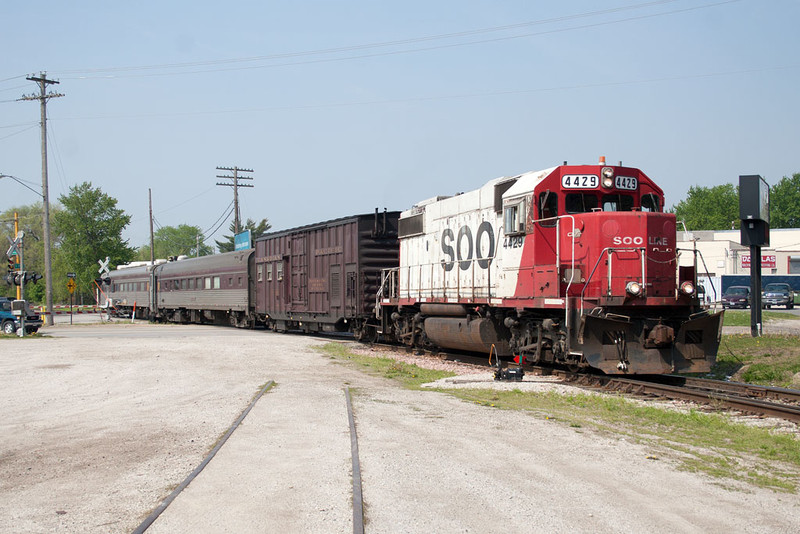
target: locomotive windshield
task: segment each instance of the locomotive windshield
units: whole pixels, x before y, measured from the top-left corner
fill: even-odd
[[[632,195],[618,194],[609,194],[603,196],[602,205],[603,211],[609,212],[622,211],[631,211],[634,203]]]
[[[660,200],[657,194],[650,193],[641,196],[641,210],[644,212],[660,212]]]
[[[592,212],[598,208],[598,198],[596,194],[586,193],[568,193],[565,198],[565,211],[570,214],[575,213],[581,213]]]

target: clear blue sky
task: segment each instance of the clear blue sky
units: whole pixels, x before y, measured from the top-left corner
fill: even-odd
[[[593,163],[601,156],[640,168],[664,187],[668,207],[683,199],[690,186],[738,183],[739,174],[762,174],[770,184],[800,170],[800,82],[800,3],[796,0],[674,1],[610,0],[556,2],[476,0],[335,1],[145,2],[2,2],[0,42],[0,171],[41,186],[38,103],[14,101],[38,88],[24,76],[45,71],[65,96],[49,102],[51,200],[86,180],[115,198],[133,220],[124,235],[134,247],[148,242],[147,191],[152,188],[156,221],[162,226],[186,223],[210,230],[232,201],[232,189],[215,185],[216,165],[254,168],[252,189],[241,189],[242,218],[268,218],[276,230],[381,208],[406,209],[420,199],[474,189],[492,178],[569,163]],[[0,210],[37,201],[35,194],[8,178],[0,179]]]

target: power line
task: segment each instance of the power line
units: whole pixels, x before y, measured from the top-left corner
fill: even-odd
[[[120,119],[144,119],[207,115],[306,110],[359,106],[414,103],[415,102],[438,101],[524,94],[606,87],[620,87],[624,86],[687,80],[751,74],[772,71],[787,70],[800,68],[800,64],[795,64],[730,71],[724,71],[685,75],[666,76],[655,78],[635,79],[545,87],[500,90],[483,92],[402,98],[366,101],[338,102],[292,106],[278,106],[259,108],[246,108],[223,110],[180,112],[156,114],[115,115],[76,117],[60,117],[55,120],[97,120]]]
[[[224,223],[226,219],[230,216],[233,211],[232,207],[222,218],[217,227],[213,229],[210,233],[206,232],[203,233],[204,239],[209,239],[218,232]]]
[[[20,134],[28,131],[39,126],[36,124],[32,124],[34,125],[28,126],[28,127],[13,133],[7,135],[2,137],[0,137],[0,140],[6,139]]]
[[[188,74],[197,74],[281,67],[344,61],[414,53],[497,42],[586,29],[622,23],[710,8],[737,2],[742,0],[726,0],[719,2],[658,13],[576,26],[509,36],[409,49],[333,58],[324,58],[311,60],[265,65],[257,65],[186,71],[181,72],[173,69],[213,65],[223,63],[266,61],[309,55],[329,54],[338,51],[356,50],[389,46],[394,42],[359,45],[337,49],[327,49],[316,51],[302,52],[245,58],[167,65],[153,65],[137,67],[123,67],[66,71],[61,73],[81,73],[120,72],[140,70],[155,70],[169,68],[169,72],[141,74],[65,77],[65,79],[102,79],[170,76]],[[411,43],[443,38],[450,34],[398,41]],[[583,14],[553,20],[566,20],[588,16],[590,14]],[[545,24],[550,20],[519,23],[524,25]],[[641,5],[648,6],[677,0],[664,0],[660,2],[652,2]],[[614,8],[619,11],[626,8]],[[592,12],[601,14],[604,12]]]
[[[220,221],[224,222],[224,221],[232,212],[233,200],[225,209],[220,217],[212,224],[210,228],[201,233],[207,238],[214,234],[218,230],[215,230],[209,234],[209,231],[217,225]]]
[[[677,0],[656,0],[628,6],[624,6],[550,18],[498,26],[489,27],[403,39],[295,52],[245,57],[178,63],[156,64],[125,67],[113,67],[69,70],[62,71],[61,74],[117,72],[168,69],[185,68],[271,60],[329,54],[410,44],[512,30],[527,27],[592,17],[639,9],[676,2]]]

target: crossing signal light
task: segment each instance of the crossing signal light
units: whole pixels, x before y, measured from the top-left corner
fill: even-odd
[[[6,284],[10,286],[15,284],[15,275],[12,273],[7,273],[7,274],[3,276],[3,280],[7,283]]]
[[[9,271],[14,271],[16,268],[16,256],[9,256],[7,261],[8,265],[8,267],[7,267]]]
[[[29,273],[25,273],[24,279],[26,284],[31,283],[37,283],[42,277],[42,275],[35,272],[31,272]]]

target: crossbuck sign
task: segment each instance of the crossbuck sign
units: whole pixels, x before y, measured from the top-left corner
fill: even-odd
[[[100,269],[98,269],[98,271],[101,275],[102,276],[107,275],[109,274],[109,270],[108,266],[109,262],[109,257],[107,256],[104,261],[102,260],[98,260],[98,264],[100,265]]]

